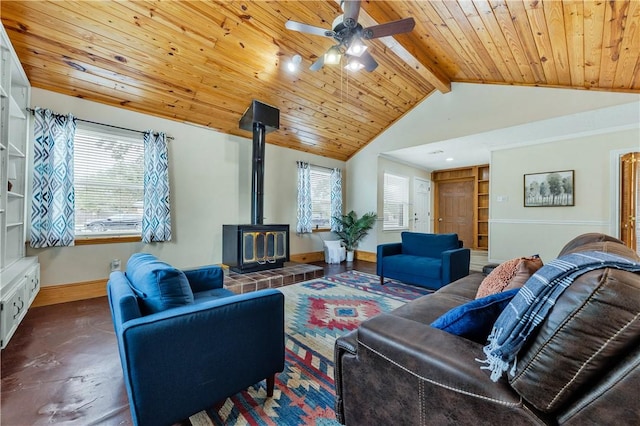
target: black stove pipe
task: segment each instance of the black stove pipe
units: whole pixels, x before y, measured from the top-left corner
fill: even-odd
[[[253,132],[252,163],[252,188],[251,211],[251,225],[262,225],[264,213],[264,178],[265,134],[279,129],[279,110],[254,99],[241,118],[239,124],[240,129]]]
[[[252,189],[251,212],[251,224],[256,225],[262,225],[264,214],[264,167],[265,145],[265,140],[266,128],[264,124],[260,122],[253,122],[253,138],[252,161]]]

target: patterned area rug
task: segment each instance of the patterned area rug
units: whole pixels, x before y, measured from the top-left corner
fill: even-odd
[[[208,410],[199,413],[189,418],[193,426],[230,425],[337,425],[334,409],[334,385],[333,354],[334,342],[336,338],[356,328],[362,321],[383,312],[387,312],[429,292],[425,289],[411,286],[392,280],[386,280],[384,286],[379,285],[379,277],[355,271],[349,271],[329,277],[317,279],[280,288],[285,296],[285,370],[277,376],[273,398],[267,399],[264,381]]]

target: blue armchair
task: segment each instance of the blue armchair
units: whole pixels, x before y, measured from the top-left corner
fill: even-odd
[[[469,274],[470,250],[462,247],[462,242],[458,240],[457,234],[433,234],[410,232],[402,232],[401,236],[402,242],[377,245],[377,273],[380,277],[380,282],[384,285],[384,278],[392,278],[403,282],[436,290],[445,285]]]
[[[182,420],[262,380],[267,379],[267,395],[272,397],[276,374],[284,369],[284,296],[280,291],[272,289],[237,295],[223,288],[223,270],[216,265],[188,271],[180,271],[148,254],[139,253],[133,255],[128,262],[126,272],[112,272],[107,285],[108,295],[133,421],[135,425],[169,425]]]

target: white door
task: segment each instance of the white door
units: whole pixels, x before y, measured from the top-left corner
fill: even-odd
[[[414,177],[414,192],[413,203],[414,207],[413,228],[414,232],[431,233],[431,199],[430,195],[431,187],[431,182],[430,180]]]

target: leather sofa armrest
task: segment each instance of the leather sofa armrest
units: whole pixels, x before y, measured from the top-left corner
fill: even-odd
[[[357,353],[357,329],[356,329],[336,339],[335,346],[335,358],[337,359],[342,352],[347,352],[354,355]]]
[[[342,366],[342,358],[344,355],[351,356],[357,356],[357,343],[358,345],[357,337],[358,333],[357,329],[337,338],[334,344],[334,355],[335,369],[334,373],[336,393],[339,395],[341,391],[340,383]]]
[[[183,271],[193,292],[195,293],[208,290],[223,288],[224,272],[222,268],[216,265],[210,265]]]
[[[522,402],[520,397],[509,385],[505,378],[495,383],[491,381],[489,373],[480,369],[481,365],[475,358],[484,359],[482,345],[474,342],[408,319],[388,314],[382,314],[362,323],[358,331],[358,345],[363,347],[409,373],[426,381],[429,385],[447,389],[464,397],[472,397],[484,400],[489,400],[504,406],[520,406]]]
[[[377,275],[383,276],[382,262],[382,258],[386,256],[396,255],[402,253],[402,242],[394,243],[381,244],[377,246]]]
[[[343,398],[344,392],[342,385],[343,357],[357,357],[357,340],[358,330],[356,329],[336,339],[334,346],[334,384],[336,397],[335,398],[335,411],[337,420],[343,425],[345,422],[344,415]]]
[[[460,248],[442,252],[442,285],[448,284],[461,278],[469,275],[470,257],[470,249],[466,248]]]

